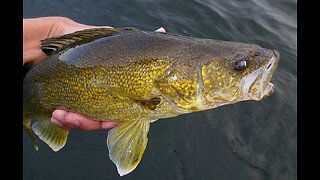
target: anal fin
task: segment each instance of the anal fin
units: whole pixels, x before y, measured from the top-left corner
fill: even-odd
[[[120,124],[108,132],[107,144],[109,152],[110,159],[114,162],[117,167],[118,173],[122,176],[127,174],[134,170],[139,163],[146,148],[147,143],[148,139],[147,136],[149,129],[150,121],[125,121]]]

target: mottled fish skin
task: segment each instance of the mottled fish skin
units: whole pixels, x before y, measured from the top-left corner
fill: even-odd
[[[146,146],[149,123],[160,118],[173,117],[182,114],[211,109],[223,105],[246,100],[260,100],[273,92],[273,86],[270,81],[279,61],[279,53],[274,50],[264,49],[257,45],[208,39],[199,39],[166,33],[146,32],[131,28],[123,29],[90,29],[58,37],[50,38],[42,41],[42,50],[50,56],[47,60],[42,61],[28,72],[24,80],[24,97],[23,104],[24,126],[30,135],[32,129],[43,140],[57,151],[64,146],[67,138],[67,132],[57,130],[48,132],[53,127],[44,123],[48,120],[54,110],[58,108],[76,112],[99,121],[124,121],[118,127],[109,132],[108,145],[110,157],[117,166],[120,175],[124,175],[132,171],[139,162]],[[43,123],[30,126],[30,119],[35,119]],[[137,141],[134,147],[129,146],[130,141]],[[142,141],[132,138],[136,133]],[[121,152],[116,145],[124,146]],[[128,155],[134,148],[135,154]],[[59,138],[55,138],[56,134],[60,134]]]

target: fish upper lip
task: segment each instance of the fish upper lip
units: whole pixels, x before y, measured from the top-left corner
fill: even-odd
[[[276,57],[276,59],[279,59],[280,58],[280,54],[279,51],[275,50],[271,50]]]
[[[263,67],[260,68],[250,74],[246,77],[244,78],[243,82],[242,91],[244,95],[245,99],[252,99],[252,96],[250,92],[249,92],[252,86],[256,81],[258,77],[261,73],[261,70]]]
[[[274,56],[272,56],[276,58],[275,59],[274,66],[278,66],[276,65],[278,64],[280,59],[280,55],[279,51],[275,50],[270,50],[273,52]]]

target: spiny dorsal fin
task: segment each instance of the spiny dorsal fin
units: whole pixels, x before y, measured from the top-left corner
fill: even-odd
[[[106,37],[115,35],[115,34],[119,33],[119,29],[109,28],[96,28],[92,29],[88,29],[80,31],[79,31],[61,36],[46,38],[48,39],[41,40],[41,49],[45,54],[49,56],[55,54],[64,50],[67,48],[74,47],[74,46],[93,41],[102,37]]]

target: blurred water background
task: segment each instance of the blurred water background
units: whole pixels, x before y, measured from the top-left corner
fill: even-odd
[[[35,151],[26,132],[23,132],[23,179],[28,180],[38,180],[93,179],[97,180],[132,179],[168,180],[173,179],[194,180],[206,180],[210,179],[225,180],[267,180],[271,179],[280,180],[291,180],[297,178],[297,0],[142,0],[119,0],[115,1],[97,0],[23,0],[23,18],[27,18],[47,16],[62,16],[70,18],[80,23],[91,25],[109,25],[115,27],[133,27],[143,30],[152,31],[162,26],[169,32],[193,37],[206,38],[243,42],[257,44],[263,47],[278,50],[281,55],[280,62],[272,81],[275,85],[276,89],[273,95],[259,102],[249,101],[221,107],[212,110],[184,115],[178,117],[160,120],[151,125],[148,145],[141,162],[133,172],[123,177],[119,177],[115,166],[109,159],[106,144],[107,130],[89,132],[75,130],[70,133],[67,144],[63,149],[56,153],[43,143],[39,141],[39,152]]]

